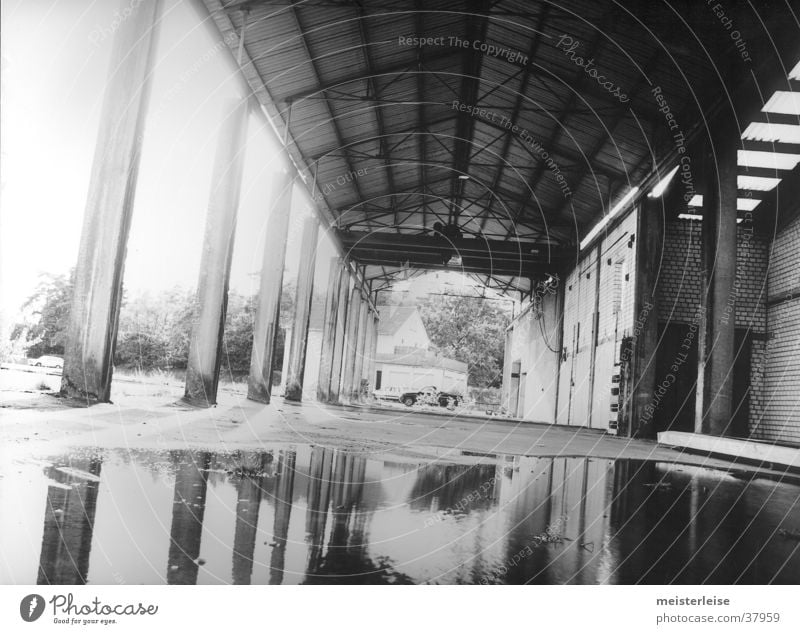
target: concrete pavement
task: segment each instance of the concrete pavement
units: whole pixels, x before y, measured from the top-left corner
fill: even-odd
[[[216,451],[252,449],[279,444],[315,444],[363,452],[453,460],[467,453],[539,456],[582,456],[615,459],[625,458],[689,464],[721,469],[740,468],[725,460],[682,453],[650,441],[622,439],[582,428],[567,428],[488,417],[484,419],[418,412],[412,409],[400,411],[354,407],[324,406],[314,403],[296,404],[276,398],[270,406],[248,401],[243,395],[221,392],[219,406],[208,409],[194,408],[179,401],[173,396],[127,396],[112,404],[100,404],[89,408],[73,407],[56,396],[44,394],[19,400],[5,399],[0,410],[0,442],[6,451],[29,453],[52,452],[75,447],[186,448],[209,448]]]

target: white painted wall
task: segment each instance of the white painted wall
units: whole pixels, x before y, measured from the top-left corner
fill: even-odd
[[[513,323],[507,333],[502,401],[510,415],[533,421],[608,429],[612,397],[612,377],[619,372],[619,355],[622,338],[631,332],[634,323],[635,249],[628,246],[637,226],[637,213],[632,211],[588,252],[584,253],[577,265],[559,282],[561,297],[546,294],[540,311],[525,310]],[[515,382],[511,380],[511,368],[519,362],[519,395],[509,394]]]
[[[416,389],[432,385],[443,391],[455,391],[465,395],[467,387],[467,374],[443,368],[412,366],[378,362],[376,366],[376,371],[382,371],[381,388],[397,387],[401,388]]]

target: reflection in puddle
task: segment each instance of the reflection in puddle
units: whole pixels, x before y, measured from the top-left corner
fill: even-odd
[[[800,527],[799,486],[762,479],[739,479],[713,470],[651,462],[573,458],[463,456],[463,464],[418,462],[307,445],[263,452],[115,451],[0,464],[1,541],[4,546],[0,574],[1,583],[80,584],[86,583],[253,584],[374,583],[546,584],[559,583],[800,583],[800,542],[790,538]]]

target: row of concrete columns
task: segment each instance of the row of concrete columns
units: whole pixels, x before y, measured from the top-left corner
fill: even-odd
[[[363,288],[354,282],[351,288],[349,276],[339,258],[331,261],[330,279],[323,324],[322,347],[317,388],[317,399],[323,402],[358,402],[363,400],[362,382],[365,378],[368,384],[372,383],[376,358],[378,315]]]
[[[156,27],[160,10],[160,0],[143,0],[131,17],[120,25],[115,37],[85,215],[66,349],[61,391],[67,396],[90,403],[109,401],[126,250],[153,66]],[[213,168],[187,368],[185,399],[195,405],[208,406],[216,403],[229,284],[251,103],[248,99],[233,99],[225,105]],[[374,312],[363,285],[338,258],[331,268],[331,284],[328,290],[323,356],[325,381],[320,397],[327,402],[358,401],[366,351],[375,347]],[[269,212],[256,311],[247,398],[268,404],[270,399],[288,230],[292,201],[293,177],[286,170],[276,173],[272,187],[273,205]],[[292,335],[284,348],[288,358],[286,399],[298,401],[302,398],[319,224],[312,216],[304,221]],[[352,282],[350,302],[346,297]]]

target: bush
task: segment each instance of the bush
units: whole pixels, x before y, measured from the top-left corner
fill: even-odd
[[[185,369],[187,365],[196,298],[195,292],[177,288],[157,293],[139,293],[133,297],[123,296],[114,360],[116,367],[143,372],[171,369]],[[48,275],[43,276],[35,292],[22,307],[27,312],[21,322],[13,326],[0,350],[5,360],[25,351],[29,358],[47,354],[62,356],[73,288],[73,277]],[[252,343],[256,299],[230,291],[223,346],[222,372],[232,378],[240,377],[248,373]],[[281,324],[287,324],[293,311],[293,288],[287,282],[283,289],[281,300]],[[284,346],[284,331],[279,329],[276,340],[273,368],[280,370]]]
[[[118,340],[115,359],[116,365],[132,368],[141,371],[167,367],[169,362],[168,351],[168,341],[159,333],[135,331],[122,334]]]

